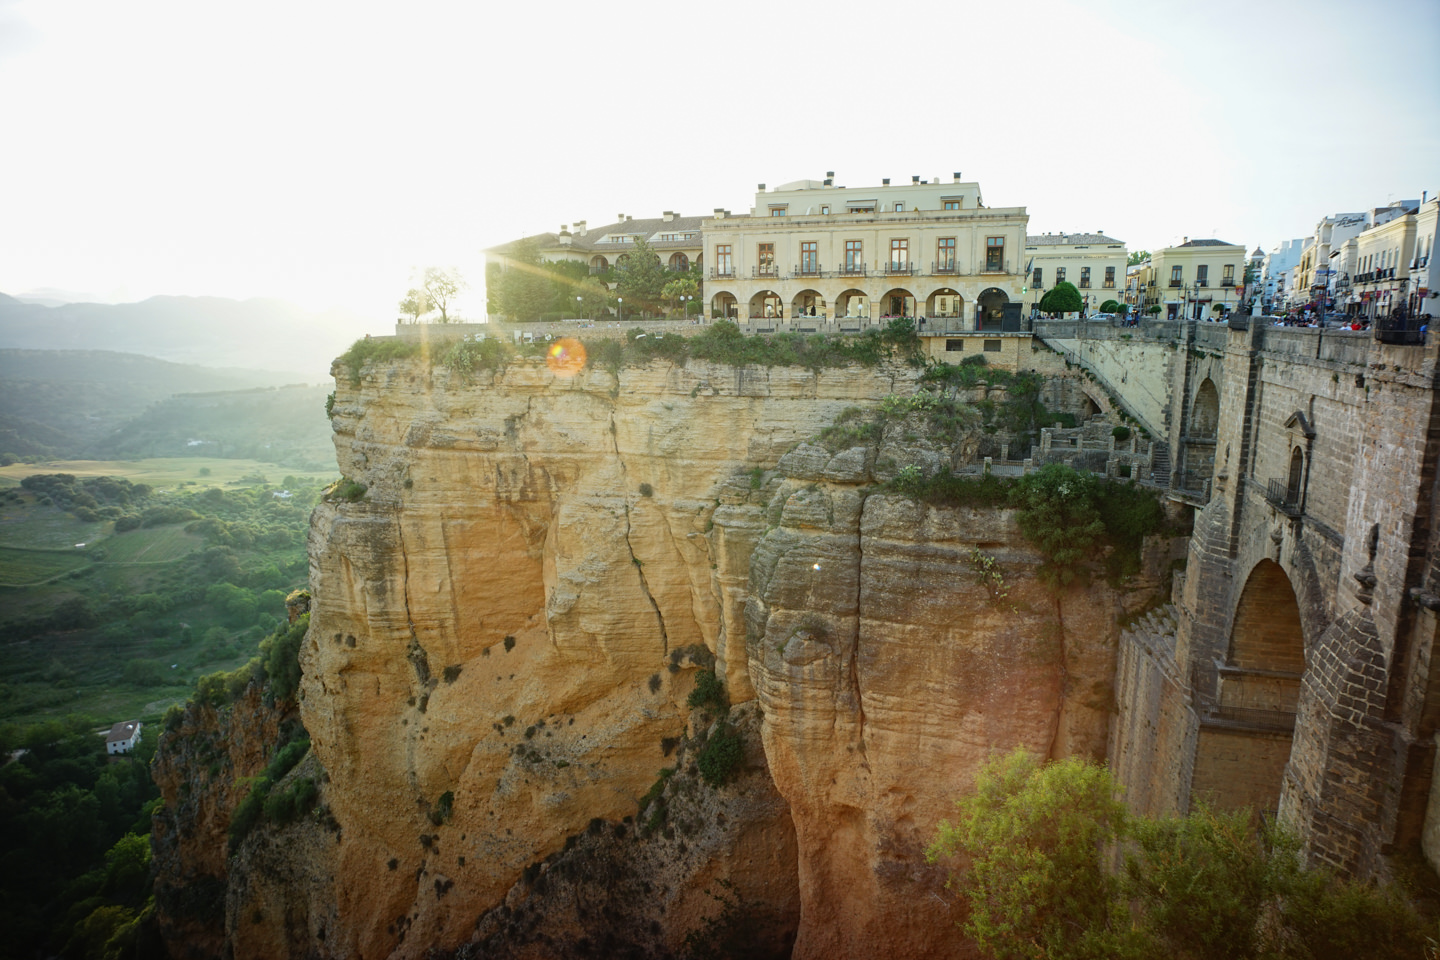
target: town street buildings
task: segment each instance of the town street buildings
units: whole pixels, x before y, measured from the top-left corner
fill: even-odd
[[[1068,234],[1064,233],[1027,236],[1025,248],[1029,271],[1028,312],[1033,314],[1045,292],[1061,282],[1069,282],[1076,286],[1082,296],[1085,313],[1095,312],[1107,300],[1121,301],[1124,293],[1123,285],[1126,274],[1127,252],[1124,242],[1104,235],[1103,230],[1092,233]]]
[[[1186,240],[1182,244],[1155,251],[1144,274],[1145,308],[1160,305],[1165,319],[1219,319],[1237,307],[1243,292],[1242,284],[1247,256],[1244,246],[1216,239]]]

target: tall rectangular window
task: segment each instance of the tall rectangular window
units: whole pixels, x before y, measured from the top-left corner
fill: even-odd
[[[729,276],[733,274],[732,246],[728,244],[724,244],[716,246],[716,272],[717,276]]]
[[[818,272],[817,242],[801,242],[801,272],[805,274],[814,274]]]
[[[1112,266],[1105,267],[1105,275],[1104,286],[1107,288],[1112,288],[1115,286],[1116,278],[1115,274],[1116,268]]]
[[[1041,288],[1043,285],[1043,268],[1036,267],[1033,271],[1032,285],[1037,288]]]
[[[903,270],[908,269],[908,239],[895,238],[890,241],[891,258],[891,270]]]
[[[1169,287],[1179,287],[1182,283],[1182,265],[1174,265],[1171,269],[1171,274],[1169,282]]]
[[[1235,268],[1233,264],[1228,264],[1223,267],[1223,274],[1222,285],[1226,287],[1233,287],[1235,284],[1234,274]]]
[[[762,243],[758,245],[757,254],[758,271],[760,275],[771,275],[775,274],[774,243]]]
[[[944,272],[953,272],[955,268],[955,260],[956,242],[955,238],[940,238],[937,243],[937,270]]]
[[[905,206],[903,202],[896,202],[894,208],[894,212],[904,212]]]
[[[1081,275],[1079,285],[1080,288],[1090,288],[1090,267],[1081,267]]]
[[[1055,273],[1055,282],[1058,286],[1059,283],[1065,282],[1067,268],[1063,267],[1057,267]]]
[[[1208,265],[1197,265],[1196,276],[1196,285],[1200,287],[1208,286]]]
[[[1004,237],[988,237],[986,241],[986,272],[1000,272],[1004,270]]]
[[[845,245],[845,259],[844,268],[847,273],[858,273],[864,271],[863,245],[861,240],[846,240]]]

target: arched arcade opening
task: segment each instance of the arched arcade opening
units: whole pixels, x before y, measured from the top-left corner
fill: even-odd
[[[1226,810],[1250,809],[1258,815],[1270,815],[1277,811],[1285,767],[1289,760],[1300,684],[1305,667],[1305,641],[1297,596],[1288,575],[1278,563],[1265,558],[1251,570],[1235,609],[1226,657],[1213,665],[1216,677],[1213,705],[1201,719],[1191,795]]]

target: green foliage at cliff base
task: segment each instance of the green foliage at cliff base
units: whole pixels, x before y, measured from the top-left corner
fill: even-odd
[[[987,956],[1003,960],[1089,960],[1166,957],[1194,960],[1313,960],[1332,957],[1409,958],[1426,956],[1427,932],[1434,932],[1397,887],[1374,887],[1301,866],[1298,840],[1271,825],[1256,831],[1250,812],[1222,813],[1202,807],[1185,817],[1155,820],[1130,816],[1107,769],[1076,758],[1047,763],[1021,750],[987,763],[977,779],[975,794],[957,802],[957,821],[942,821],[926,858],[965,866],[949,882],[964,895],[968,916],[960,925]],[[1125,868],[1110,868],[1118,851]]]

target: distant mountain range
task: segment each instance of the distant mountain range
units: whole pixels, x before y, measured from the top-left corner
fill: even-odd
[[[312,313],[283,301],[268,299],[234,300],[212,297],[153,297],[135,304],[67,303],[54,306],[24,301],[0,292],[0,347],[45,350],[107,350],[141,354],[181,363],[261,370],[302,371],[294,380],[315,383],[327,378],[330,362],[366,333],[379,334],[389,332],[368,319],[338,311]]]
[[[130,354],[94,350],[68,351],[0,349],[0,455],[54,459],[103,459],[176,456],[249,457],[317,469],[333,461],[329,426],[324,413],[325,396],[333,384],[313,376],[260,370],[206,368]]]

